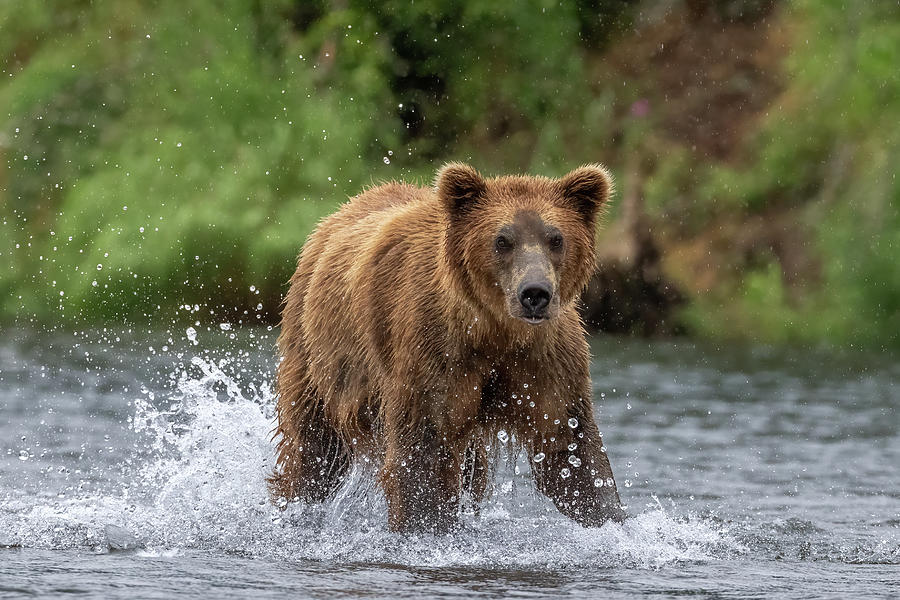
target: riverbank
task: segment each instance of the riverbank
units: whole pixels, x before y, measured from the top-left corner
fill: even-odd
[[[298,250],[316,222],[365,185],[396,178],[428,185],[440,163],[466,159],[487,174],[522,172],[557,176],[586,161],[610,165],[619,191],[599,244],[601,271],[586,294],[585,320],[595,329],[638,335],[673,335],[811,345],[900,347],[900,185],[894,173],[900,161],[900,8],[890,3],[858,3],[849,10],[810,0],[694,0],[682,2],[591,3],[485,11],[466,1],[457,9],[428,1],[397,19],[392,11],[314,3],[296,12],[276,3],[263,7],[197,2],[187,12],[125,0],[109,11],[74,7],[54,10],[13,3],[0,7],[0,75],[0,207],[0,323],[51,323],[74,329],[97,323],[160,322],[190,313],[193,320],[274,323]]]

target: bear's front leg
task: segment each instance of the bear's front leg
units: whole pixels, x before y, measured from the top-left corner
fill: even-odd
[[[571,415],[556,432],[539,440],[534,440],[530,454],[531,462],[536,484],[539,490],[550,498],[563,514],[584,526],[600,526],[608,520],[622,522],[626,516],[621,504],[610,464],[589,404]]]
[[[388,502],[389,526],[393,531],[411,532],[447,533],[457,525],[460,498],[461,464],[463,449],[459,449],[437,434],[437,429],[428,423],[420,427],[398,430],[386,431],[386,455],[380,478]]]

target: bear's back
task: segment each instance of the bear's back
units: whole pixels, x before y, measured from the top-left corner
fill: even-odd
[[[400,182],[391,182],[367,189],[342,205],[338,210],[323,221],[323,225],[333,221],[341,223],[350,223],[363,219],[376,219],[381,220],[388,218],[386,213],[428,201],[434,195],[431,190]]]

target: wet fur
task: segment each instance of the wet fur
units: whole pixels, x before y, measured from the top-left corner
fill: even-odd
[[[554,501],[563,513],[588,526],[623,517],[615,486],[596,487],[593,480],[613,477],[592,413],[588,347],[575,305],[594,268],[594,226],[612,190],[609,176],[601,166],[588,165],[559,180],[525,176],[484,179],[469,166],[453,163],[440,170],[434,189],[391,182],[365,191],[320,224],[304,246],[286,298],[278,346],[282,360],[277,373],[278,464],[269,481],[275,499],[321,501],[332,495],[355,457],[366,455],[380,466],[378,478],[388,500],[391,529],[445,531],[455,524],[462,488],[469,489],[476,502],[485,494],[489,471],[485,448],[502,428],[515,436],[530,457],[544,452],[545,460],[532,464],[537,487]],[[508,294],[499,283],[498,263],[491,244],[497,231],[526,211],[562,230],[567,245],[555,271],[560,305],[555,318],[536,326],[510,316]],[[583,462],[577,469],[566,462],[574,454]],[[570,417],[579,420],[577,429],[568,427]],[[559,475],[564,467],[573,473],[566,479]]]

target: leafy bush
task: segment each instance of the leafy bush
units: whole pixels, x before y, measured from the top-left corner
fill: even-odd
[[[795,26],[794,48],[788,60],[789,84],[756,139],[755,159],[746,167],[713,167],[703,182],[703,195],[752,212],[799,207],[798,215],[816,232],[810,250],[822,263],[821,284],[807,287],[799,304],[783,293],[783,277],[777,264],[747,273],[738,289],[723,286],[711,297],[690,308],[686,317],[698,330],[772,340],[819,341],[900,346],[900,184],[896,177],[896,167],[900,162],[900,7],[891,3],[860,2],[847,9],[835,3],[808,0],[795,2],[789,16]]]
[[[94,3],[85,0],[62,3],[10,2],[0,4],[0,160],[0,257],[0,319],[59,321],[168,317],[184,305],[202,305],[217,316],[254,320],[273,317],[302,241],[318,220],[367,184],[395,177],[427,183],[441,160],[470,159],[488,172],[521,171],[558,175],[577,163],[603,159],[617,172],[644,171],[647,208],[657,228],[677,240],[702,238],[721,224],[788,213],[809,233],[808,253],[821,265],[819,279],[791,290],[776,253],[761,254],[720,275],[708,291],[697,295],[684,318],[696,333],[782,340],[900,345],[900,185],[895,178],[900,156],[900,10],[896,3],[747,0],[671,3],[665,11],[700,11],[734,25],[772,13],[789,40],[782,90],[729,161],[696,151],[686,140],[673,139],[655,113],[633,119],[634,106],[664,106],[668,99],[650,65],[636,86],[626,64],[629,51],[646,47],[648,11],[643,3],[441,0],[381,3],[274,0]],[[690,30],[671,19],[658,30],[675,41]],[[729,90],[744,84],[723,79]]]

